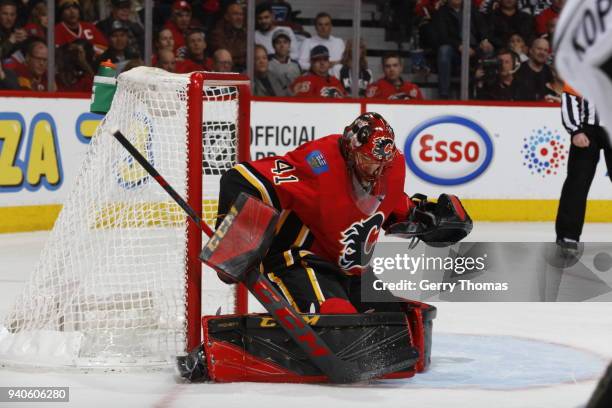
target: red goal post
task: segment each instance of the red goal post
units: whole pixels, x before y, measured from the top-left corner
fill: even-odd
[[[203,156],[202,143],[196,143],[202,136],[202,125],[206,109],[203,101],[204,97],[203,86],[217,86],[236,85],[238,89],[238,116],[237,120],[238,134],[238,162],[247,161],[250,157],[250,83],[248,77],[238,74],[224,73],[196,72],[191,75],[189,90],[188,119],[188,134],[193,146],[197,146],[193,155],[188,155],[188,175],[190,182],[190,189],[194,189],[193,194],[188,197],[188,203],[198,214],[202,214],[202,171],[201,160],[193,160],[194,157],[198,158]],[[187,296],[198,301],[188,301],[187,316],[187,350],[189,351],[198,346],[201,340],[201,307],[200,296],[202,289],[202,264],[198,257],[203,245],[201,231],[195,224],[189,222],[187,235],[194,238],[189,241],[187,252],[188,265],[187,270]],[[236,290],[235,313],[242,314],[248,312],[248,291],[241,283]]]

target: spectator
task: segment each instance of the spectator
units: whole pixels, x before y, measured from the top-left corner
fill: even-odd
[[[300,11],[294,12],[291,5],[286,0],[271,0],[271,9],[276,26],[290,27],[296,36],[297,40],[296,45],[299,51],[301,42],[305,38],[309,38],[310,34],[304,30],[302,25],[295,21],[295,16],[300,13]]]
[[[101,55],[108,47],[108,42],[104,36],[92,23],[80,21],[80,5],[79,0],[59,0],[58,14],[60,18],[60,22],[55,27],[55,45],[58,47],[71,42],[77,39],[84,39],[88,41],[92,44],[96,55]]]
[[[111,0],[111,15],[105,19],[98,22],[95,26],[108,38],[110,38],[114,22],[119,21],[128,28],[130,48],[137,51],[141,56],[144,50],[144,29],[140,24],[136,23],[131,20],[132,10],[131,0]]]
[[[34,91],[44,91],[48,90],[47,75],[46,75],[48,56],[48,50],[44,41],[40,40],[36,40],[29,43],[26,52],[26,60],[24,65],[19,66],[16,72],[18,76],[18,83],[22,89]]]
[[[234,3],[230,3],[226,9],[223,18],[218,22],[213,30],[210,34],[210,46],[212,51],[216,51],[219,49],[226,49],[231,53],[233,62],[237,71],[243,71],[246,67],[246,38],[247,34],[244,25],[245,21],[243,8],[240,4]]]
[[[463,0],[450,0],[434,14],[432,23],[435,29],[438,43],[437,60],[439,81],[438,82],[439,99],[448,99],[450,95],[450,85],[452,73],[458,71],[461,65],[462,39],[461,27],[462,23],[462,6]],[[473,10],[471,14],[470,44],[469,57],[487,57],[493,55],[494,49],[488,38],[488,33],[481,15],[478,11]]]
[[[206,52],[207,45],[205,39],[205,35],[203,31],[198,29],[189,32],[186,37],[186,58],[177,65],[176,69],[178,73],[186,73],[196,71],[210,71],[213,64],[211,58],[207,57]]]
[[[19,90],[20,88],[17,76],[15,72],[11,69],[3,68],[0,60],[0,90]]]
[[[116,66],[117,72],[120,73],[131,58],[132,59],[139,58],[139,53],[130,47],[129,40],[129,27],[119,20],[115,20],[110,30],[109,47],[98,59],[99,62],[105,61],[110,59]]]
[[[268,69],[275,74],[280,79],[283,88],[289,93],[289,88],[295,79],[300,76],[301,72],[298,62],[295,60],[290,58],[290,52],[291,40],[289,34],[283,30],[277,30],[272,38],[272,42],[275,52],[270,57]]]
[[[268,54],[273,54],[274,52],[272,41],[274,34],[280,30],[284,31],[285,35],[289,38],[291,47],[290,50],[290,55],[292,59],[297,59],[299,50],[297,41],[292,29],[288,27],[275,27],[271,6],[271,3],[266,2],[257,6],[256,13],[256,18],[257,28],[255,32],[255,43],[262,45],[266,48]]]
[[[192,11],[190,3],[184,0],[176,0],[172,5],[172,12],[171,17],[164,26],[165,29],[169,29],[172,33],[174,44],[174,51],[176,55],[179,55],[179,50],[185,46],[185,38],[184,36],[188,31],[192,25]]]
[[[341,64],[337,64],[332,67],[330,71],[332,75],[339,79],[348,95],[351,95],[351,90],[352,80],[351,76],[352,58],[352,39],[347,40],[345,49],[342,57]],[[368,67],[366,56],[366,47],[364,42],[360,39],[359,74],[359,96],[365,96],[366,88],[373,82],[373,76],[372,72]]]
[[[173,35],[171,29],[165,28],[160,31],[156,33],[154,43],[155,48],[155,52],[152,56],[152,65],[157,67],[157,59],[162,50],[170,50],[176,56],[174,49],[174,40]]]
[[[203,23],[203,27],[205,32],[209,32],[212,27],[219,17],[219,13],[221,8],[221,2],[218,0],[201,0],[201,7],[197,16],[196,17]]]
[[[476,99],[485,100],[512,101],[516,100],[517,85],[514,79],[514,74],[520,66],[520,60],[518,55],[509,49],[502,49],[497,52],[497,64],[492,67],[479,67],[476,72]]]
[[[232,54],[228,50],[224,49],[218,49],[213,55],[213,71],[218,72],[233,72],[233,63]]]
[[[546,8],[551,5],[551,0],[518,0],[518,9],[532,16],[535,16],[539,14]],[[499,8],[499,0],[478,0],[480,4],[478,6],[482,12],[489,13],[494,11]]]
[[[516,80],[518,84],[518,90],[517,99],[529,101],[544,101],[548,95],[554,95],[554,91],[550,90],[554,82],[554,78],[551,68],[547,65],[550,49],[549,42],[545,39],[539,38],[534,40],[529,50],[529,60],[521,65],[520,69],[516,72]]]
[[[564,0],[552,0],[551,5],[536,16],[535,21],[535,26],[537,35],[541,36],[548,33],[548,25],[551,19],[558,19],[560,13],[562,9],[564,4]]]
[[[145,65],[143,60],[142,59],[138,57],[139,58],[136,58],[129,60],[123,69],[122,73],[123,72],[126,72],[136,67],[144,66]]]
[[[546,33],[541,36],[545,38],[552,44],[554,39],[554,35],[558,21],[558,17],[553,17],[547,21],[546,29],[547,29]]]
[[[403,66],[399,53],[391,52],[382,57],[382,62],[384,77],[375,82],[369,86],[366,91],[366,97],[371,98],[400,100],[413,99],[419,100],[424,99],[420,89],[415,84],[403,80],[401,76],[403,70]]]
[[[27,37],[27,32],[22,28],[16,28],[17,14],[17,3],[12,0],[0,0],[0,59],[8,58]]]
[[[511,35],[508,46],[510,50],[514,52],[519,56],[521,63],[526,62],[529,58],[528,56],[529,48],[520,34],[516,33]]]
[[[508,42],[512,34],[517,33],[529,44],[534,38],[534,22],[532,16],[518,9],[517,0],[499,0],[499,7],[489,15],[489,22],[491,29],[490,39],[493,45],[497,48],[503,48]]]
[[[317,15],[315,19],[315,27],[317,34],[304,40],[301,46],[299,60],[300,65],[303,70],[310,70],[310,53],[313,48],[319,45],[325,46],[329,51],[331,61],[331,65],[337,64],[341,61],[345,46],[344,41],[341,39],[331,35],[332,29],[332,20],[329,14],[322,12]]]
[[[94,53],[93,48],[86,40],[77,40],[73,42],[65,44],[58,50],[56,82],[58,91],[85,92],[91,92],[93,84],[94,71],[90,62],[93,58]]]
[[[323,45],[318,45],[310,50],[310,71],[297,78],[290,87],[290,91],[296,96],[304,96],[334,98],[341,98],[346,96],[344,89],[340,81],[336,77],[329,75],[330,63],[330,57],[328,49]]]
[[[45,0],[37,0],[31,3],[31,9],[30,16],[28,22],[24,27],[24,29],[29,37],[36,37],[45,40],[47,35],[48,17],[47,4]]]
[[[269,71],[269,67],[268,54],[266,48],[256,43],[254,55],[255,60],[254,64],[253,95],[258,96],[289,96],[289,93],[286,87],[284,87],[280,77],[276,73]]]
[[[293,13],[291,5],[287,1],[283,0],[271,0],[270,7],[272,11],[273,17],[276,22],[285,24],[291,22],[293,18]]]
[[[415,45],[418,47],[420,46],[426,48],[437,48],[437,44],[435,28],[433,24],[432,17],[439,9],[444,4],[442,0],[417,0],[417,4],[415,6],[415,14],[418,19],[419,17],[419,31],[418,29],[420,43]]]
[[[176,73],[176,57],[172,49],[161,49],[158,54],[157,62],[155,66],[165,70],[172,73]]]

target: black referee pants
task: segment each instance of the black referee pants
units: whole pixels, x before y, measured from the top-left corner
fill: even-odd
[[[609,176],[612,182],[612,148],[604,129],[597,126],[589,126],[585,128],[585,133],[590,141],[590,145],[584,149],[571,144],[568,160],[567,176],[562,189],[556,221],[556,229],[557,239],[565,238],[579,241],[584,223],[588,193],[596,172],[597,165],[600,157],[600,150],[603,150]]]

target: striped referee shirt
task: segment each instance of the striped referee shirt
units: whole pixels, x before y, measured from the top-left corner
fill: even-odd
[[[584,131],[584,127],[588,125],[593,126],[602,126],[599,116],[594,105],[587,100],[567,92],[564,92],[562,96],[562,121],[565,128],[572,136],[576,134]]]

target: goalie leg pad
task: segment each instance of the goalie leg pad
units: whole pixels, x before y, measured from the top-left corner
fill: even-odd
[[[320,371],[276,323],[269,314],[239,316],[204,316],[202,320],[204,331],[203,351],[209,380],[220,382],[231,382],[236,381],[298,383],[328,382],[328,378]],[[330,315],[302,315],[305,321],[312,326],[329,346],[341,359],[357,361],[366,370],[375,365],[398,366],[397,371],[382,378],[406,378],[414,375],[419,358],[419,352],[413,345],[412,329],[405,313],[371,313],[365,314]]]
[[[433,321],[436,316],[437,310],[434,306],[421,302],[410,300],[406,300],[404,305],[413,336],[414,345],[419,351],[419,359],[415,367],[417,372],[424,372],[430,367],[431,361],[431,353],[433,334]]]

